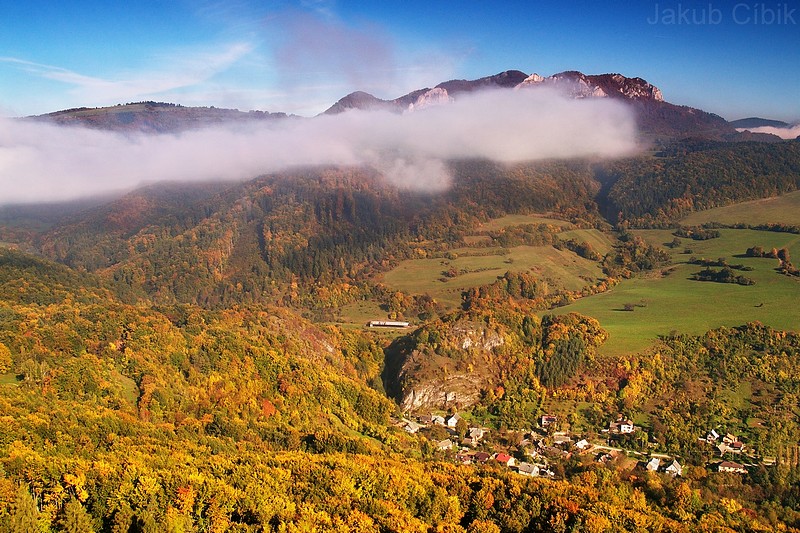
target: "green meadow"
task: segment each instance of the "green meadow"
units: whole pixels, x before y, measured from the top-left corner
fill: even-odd
[[[575,226],[568,221],[552,218],[545,214],[513,214],[490,220],[480,225],[476,228],[476,232],[491,231],[497,231],[504,228],[532,224],[548,224],[565,228],[572,228]]]
[[[448,308],[457,308],[461,302],[461,293],[470,288],[492,283],[507,271],[531,271],[553,288],[564,288],[577,291],[590,281],[603,277],[599,264],[580,257],[568,250],[558,250],[550,246],[519,246],[507,249],[495,248],[461,248],[452,251],[454,259],[440,258],[416,259],[403,261],[395,268],[382,276],[381,281],[392,288],[412,294],[428,294]],[[444,274],[450,267],[461,273],[449,279]]]
[[[461,303],[461,293],[467,289],[491,283],[508,271],[522,271],[534,273],[553,289],[559,288],[578,290],[590,282],[604,276],[597,263],[582,258],[567,250],[558,250],[550,246],[520,246],[506,249],[495,247],[468,246],[450,251],[452,259],[444,258],[413,259],[404,261],[381,277],[380,281],[392,288],[412,294],[428,294],[448,308],[457,308]],[[469,246],[489,241],[487,236],[480,233],[529,224],[548,224],[564,228],[559,237],[563,240],[573,239],[589,243],[600,255],[610,251],[613,243],[607,235],[595,229],[579,229],[567,221],[551,218],[542,214],[510,215],[488,221],[475,229],[476,234],[464,238]],[[460,274],[449,279],[443,274],[453,267]]]
[[[657,337],[674,333],[698,334],[722,326],[737,326],[754,320],[779,329],[796,330],[800,327],[800,279],[782,275],[776,271],[777,259],[743,257],[747,248],[758,245],[766,249],[787,247],[796,264],[800,261],[800,235],[752,230],[723,229],[719,238],[700,241],[682,238],[677,246],[669,247],[675,238],[671,230],[636,230],[635,234],[652,244],[670,251],[673,264],[660,271],[622,281],[610,291],[582,299],[549,313],[577,312],[597,318],[610,335],[600,353],[609,355],[639,351],[652,344]],[[550,246],[520,246],[511,248],[483,247],[476,245],[489,238],[479,233],[526,224],[553,224],[564,228],[559,237],[563,240],[572,238],[589,243],[602,255],[613,248],[613,238],[599,230],[578,228],[566,221],[549,218],[545,215],[510,215],[483,223],[467,241],[470,246],[452,250],[448,257],[406,260],[376,279],[391,288],[411,294],[428,294],[451,310],[461,305],[461,293],[470,288],[492,283],[508,270],[533,272],[553,290],[560,288],[575,290],[604,277],[599,264],[582,258],[567,250],[558,250]],[[799,192],[776,198],[753,201],[694,214],[681,221],[685,226],[714,221],[729,224],[743,223],[753,225],[771,222],[800,225],[800,196]],[[689,278],[703,267],[688,263],[691,257],[713,259],[725,258],[730,265],[741,264],[754,270],[737,272],[756,281],[750,286],[694,281]],[[339,310],[341,322],[355,324],[387,316],[376,302],[355,302]],[[451,268],[458,273],[453,278],[444,274]]]
[[[574,239],[579,242],[585,242],[591,245],[594,250],[603,255],[609,252],[613,247],[614,243],[611,238],[607,234],[595,229],[572,229],[560,233],[559,236],[562,240]]]
[[[682,225],[698,225],[711,222],[716,222],[724,224],[735,224],[742,223],[752,225],[768,223],[778,223],[795,225],[800,224],[800,190],[777,197],[755,200],[724,207],[694,213],[681,220]]]
[[[370,300],[359,300],[340,307],[337,311],[337,315],[333,321],[339,325],[361,327],[371,320],[388,320],[387,310],[381,308],[380,303]]]
[[[610,335],[600,353],[613,354],[642,350],[659,336],[675,332],[690,334],[700,334],[710,329],[722,326],[736,326],[755,320],[780,329],[797,330],[800,325],[800,310],[797,305],[800,294],[800,279],[782,275],[776,271],[777,261],[773,259],[740,257],[748,247],[759,245],[767,249],[787,247],[792,257],[800,257],[800,236],[791,234],[748,230],[721,230],[721,237],[704,241],[681,240],[681,245],[672,250],[674,264],[659,274],[625,280],[608,292],[583,299],[554,311],[560,313],[574,311],[597,318]],[[755,270],[741,273],[757,283],[751,286],[694,281],[688,278],[703,267],[686,263],[691,256],[710,259],[726,258],[729,264],[742,264]],[[634,232],[656,246],[668,243],[674,238],[670,230],[643,230]],[[625,311],[626,304],[633,304],[633,311]],[[693,253],[683,253],[688,247]]]

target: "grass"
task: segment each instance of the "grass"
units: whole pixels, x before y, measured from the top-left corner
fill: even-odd
[[[719,391],[719,397],[726,405],[728,407],[733,410],[739,410],[751,407],[752,391],[752,383],[746,380],[742,380],[738,384],[735,389],[726,388]]]
[[[582,258],[567,250],[557,250],[550,246],[520,246],[508,249],[492,248],[462,248],[453,251],[459,256],[455,259],[438,258],[434,259],[416,259],[403,261],[394,269],[384,274],[381,279],[387,286],[412,294],[428,294],[450,309],[461,305],[461,292],[470,288],[492,283],[507,271],[532,271],[541,279],[547,281],[552,288],[559,287],[576,290],[588,284],[585,278],[595,279],[603,276],[598,264]],[[466,272],[453,278],[444,278],[443,273],[450,268]]]
[[[337,310],[338,315],[335,322],[341,325],[352,324],[358,326],[364,326],[369,320],[388,320],[387,313],[378,302],[367,300],[360,300],[343,306]]]
[[[4,374],[0,374],[0,385],[17,385],[18,381],[15,373],[8,373]]]
[[[567,221],[558,219],[550,218],[545,214],[532,214],[528,215],[518,214],[504,216],[496,219],[493,219],[479,226],[475,231],[496,231],[504,228],[523,225],[534,224],[549,224],[566,228],[572,228],[575,226]]]
[[[752,225],[767,223],[779,223],[795,225],[800,224],[800,190],[782,196],[750,201],[724,207],[694,213],[681,220],[682,225],[698,225],[710,222],[716,222],[724,224],[733,224],[742,223]]]
[[[722,326],[737,326],[752,321],[758,321],[779,329],[796,330],[798,325],[795,303],[800,293],[800,280],[777,274],[775,260],[740,257],[748,247],[761,246],[766,249],[787,247],[796,264],[800,259],[800,235],[749,230],[721,230],[721,238],[704,241],[681,240],[681,245],[671,250],[673,265],[667,275],[655,275],[625,280],[609,292],[586,298],[551,312],[562,313],[574,311],[597,318],[609,334],[609,339],[599,352],[610,355],[640,351],[650,345],[660,336],[672,333],[701,334],[708,330]],[[378,279],[389,287],[412,294],[429,294],[449,309],[458,308],[463,290],[493,282],[507,271],[532,271],[552,288],[578,289],[592,280],[604,277],[598,265],[565,250],[559,251],[549,246],[536,247],[522,246],[510,249],[469,247],[453,250],[457,258],[417,259],[405,261]],[[776,198],[755,201],[693,214],[682,222],[688,226],[708,222],[758,224],[772,222],[800,225],[800,192]],[[549,218],[545,215],[509,215],[485,223],[477,230],[486,231],[523,224],[548,223],[563,226],[560,238],[589,242],[601,255],[610,250],[613,244],[609,236],[597,230],[576,228],[568,222]],[[686,263],[692,255],[701,258],[716,259],[724,256],[729,263],[750,266],[755,270],[741,273],[755,280],[757,284],[750,286],[693,281],[688,278],[701,267]],[[358,325],[385,314],[375,302],[358,302],[340,309],[342,321]],[[640,230],[635,232],[651,244],[663,247],[674,239],[671,230]],[[445,278],[442,273],[452,268],[464,273],[452,278]],[[634,311],[625,311],[626,304],[634,304]],[[473,236],[475,244],[486,238]],[[683,253],[688,247],[690,254]]]
[[[594,250],[603,255],[609,252],[613,247],[613,240],[605,233],[596,229],[574,229],[561,232],[558,238],[565,240],[574,239],[579,242],[585,242],[591,245]]]
[[[560,251],[550,246],[520,246],[509,249],[475,246],[491,241],[487,235],[472,235],[464,238],[468,246],[451,250],[458,258],[413,259],[404,261],[392,270],[375,279],[391,288],[411,294],[428,294],[450,310],[457,308],[461,305],[461,294],[467,289],[493,283],[507,271],[532,271],[553,289],[558,288],[577,290],[603,275],[598,264],[582,258],[567,250]],[[566,230],[558,235],[562,238],[588,242],[602,255],[611,249],[612,243],[608,236],[597,230],[589,229],[578,229],[569,222],[548,217],[541,214],[529,215],[510,215],[492,220],[480,226],[476,231],[495,231],[503,228],[528,224],[550,224],[562,227]],[[387,313],[374,301],[358,301],[339,308],[335,323],[345,327],[360,327],[371,319],[386,319]],[[452,278],[446,278],[443,273],[452,267],[462,273]]]
[[[139,396],[139,389],[136,383],[133,379],[118,373],[116,376],[122,386],[123,390],[122,395],[130,404],[134,406],[137,404]]]
[[[758,321],[779,329],[795,330],[799,327],[796,302],[800,292],[800,280],[781,275],[775,271],[776,260],[757,258],[734,257],[755,244],[767,248],[788,246],[791,256],[800,256],[800,236],[791,234],[745,230],[721,230],[722,237],[705,241],[682,240],[682,245],[672,252],[675,263],[669,275],[636,278],[623,281],[609,292],[585,298],[555,311],[561,313],[574,311],[596,318],[609,333],[609,339],[601,348],[600,353],[610,355],[639,351],[653,342],[657,337],[674,331],[689,334],[698,334],[722,326],[736,326],[752,321]],[[749,286],[692,281],[689,276],[701,267],[685,263],[690,256],[679,253],[686,247],[692,247],[694,256],[712,259],[726,257],[731,264],[742,264],[753,267],[754,271],[741,273],[755,280],[757,284]],[[670,230],[647,230],[635,232],[649,242],[659,244],[672,241]],[[631,311],[623,311],[627,303],[643,305]]]

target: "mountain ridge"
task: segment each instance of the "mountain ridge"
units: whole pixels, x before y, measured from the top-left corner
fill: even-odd
[[[172,133],[214,125],[282,120],[291,117],[284,113],[273,113],[262,111],[253,111],[245,112],[234,109],[211,107],[191,107],[165,102],[144,101],[95,108],[85,107],[73,108],[24,118],[24,120],[31,120],[65,126],[83,126],[95,129],[129,132],[154,133]]]
[[[753,137],[736,131],[736,125],[715,114],[665,101],[661,89],[639,77],[628,77],[618,73],[589,75],[573,70],[563,71],[546,77],[517,70],[508,70],[472,80],[455,79],[442,82],[433,87],[420,88],[390,100],[382,99],[363,91],[355,91],[341,98],[320,115],[333,115],[352,110],[376,110],[399,113],[447,103],[464,95],[483,89],[520,90],[541,86],[553,88],[571,98],[610,98],[624,102],[633,110],[641,133],[652,141],[661,142],[695,136],[728,141],[753,140],[774,140],[765,136]],[[64,125],[82,125],[97,129],[127,132],[172,133],[226,123],[247,123],[301,118],[286,113],[257,111],[242,112],[238,110],[209,107],[186,107],[176,104],[149,101],[96,108],[74,108],[26,118]]]
[[[763,118],[761,117],[749,117],[746,118],[730,121],[730,124],[736,128],[756,128],[768,126],[780,128],[787,128],[792,125],[783,121]]]
[[[321,114],[333,115],[354,109],[371,110],[378,109],[395,112],[406,112],[455,99],[462,95],[484,89],[526,90],[539,87],[551,88],[571,98],[610,98],[622,101],[632,108],[642,135],[655,142],[659,142],[691,136],[699,136],[725,141],[756,140],[751,137],[745,138],[722,117],[702,110],[670,103],[665,100],[660,89],[639,77],[627,77],[618,73],[587,75],[578,71],[564,71],[545,78],[536,73],[529,75],[519,70],[509,70],[494,75],[471,80],[451,80],[438,84],[432,89],[420,89],[391,100],[384,100],[360,91],[346,95]],[[432,94],[437,90],[445,90],[444,94]]]

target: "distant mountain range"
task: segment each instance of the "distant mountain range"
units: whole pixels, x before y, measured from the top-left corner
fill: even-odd
[[[228,123],[265,121],[282,119],[288,116],[284,113],[271,113],[260,111],[243,112],[238,110],[212,107],[187,107],[171,103],[148,101],[124,104],[108,107],[91,108],[85,107],[64,110],[28,118],[34,120],[51,122],[61,125],[79,125],[104,130],[152,133],[170,133]]]
[[[473,80],[452,80],[441,83],[433,88],[419,89],[393,100],[382,100],[363,92],[354,92],[344,97],[327,110],[325,114],[336,114],[352,109],[383,109],[397,111],[403,111],[423,108],[432,104],[445,103],[463,94],[485,89],[521,89],[542,86],[554,88],[573,98],[606,97],[634,100],[650,100],[663,102],[661,91],[641,78],[628,78],[618,74],[588,75],[575,71],[568,71],[548,77],[543,77],[536,74],[529,75],[517,70],[510,70],[495,75]]]
[[[747,118],[731,121],[730,122],[731,125],[736,128],[751,128],[768,127],[787,128],[791,126],[791,125],[783,121],[773,120],[756,117]]]
[[[391,100],[384,100],[363,91],[357,91],[344,96],[322,114],[333,115],[352,110],[381,110],[400,113],[448,103],[466,94],[485,89],[524,90],[540,87],[550,87],[572,98],[610,98],[626,102],[634,111],[642,135],[654,142],[691,137],[730,141],[748,140],[777,141],[777,136],[744,132],[737,132],[737,128],[752,128],[760,126],[787,127],[786,123],[764,119],[752,118],[729,122],[717,115],[693,108],[670,103],[664,100],[661,90],[639,77],[630,78],[619,74],[587,75],[577,71],[567,71],[545,77],[516,70],[511,70],[473,80],[452,80],[443,82],[432,88],[422,88]],[[165,133],[182,131],[221,123],[267,121],[290,118],[286,113],[248,112],[210,107],[186,107],[170,103],[140,102],[101,108],[81,108],[65,110],[30,118],[69,125],[79,124],[90,127],[118,131],[135,131]]]

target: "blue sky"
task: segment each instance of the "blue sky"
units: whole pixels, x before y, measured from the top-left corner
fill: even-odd
[[[543,2],[527,1],[498,3],[480,0],[373,0],[362,2],[339,0],[193,0],[106,2],[102,1],[0,0],[0,117],[36,114],[77,106],[95,107],[142,100],[166,101],[184,104],[316,114],[349,92],[360,89],[387,99],[452,78],[475,78],[511,69],[548,75],[565,70],[579,70],[589,74],[613,72],[642,77],[661,88],[667,101],[697,107],[734,119],[754,115],[793,121],[800,119],[800,2]]]

